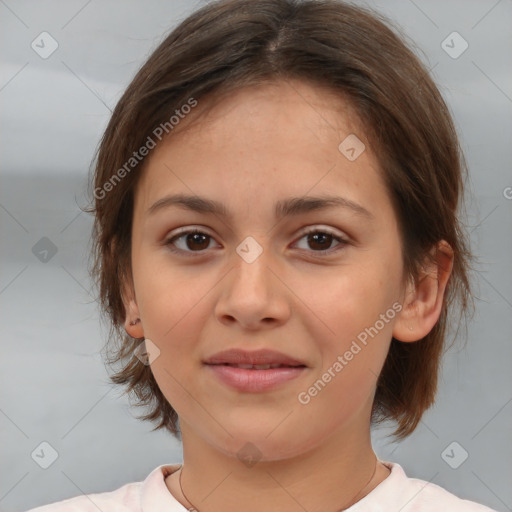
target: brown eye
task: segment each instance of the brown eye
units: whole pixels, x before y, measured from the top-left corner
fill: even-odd
[[[327,233],[317,232],[319,233],[308,234],[307,237],[308,243],[311,248],[319,250],[328,250],[330,247],[334,239],[333,235]]]
[[[321,230],[318,228],[305,233],[300,239],[298,243],[300,246],[300,241],[304,240],[306,241],[305,246],[299,248],[311,252],[323,254],[324,253],[331,253],[343,248],[343,247],[349,243],[341,237],[327,231]],[[334,246],[332,242],[336,242]]]
[[[179,252],[202,252],[209,248],[212,237],[205,233],[198,230],[190,230],[188,231],[184,231],[166,241],[165,243],[172,251]]]
[[[209,244],[209,236],[205,234],[199,233],[194,233],[185,235],[186,244],[188,248],[192,250],[196,249],[201,250],[208,248]]]

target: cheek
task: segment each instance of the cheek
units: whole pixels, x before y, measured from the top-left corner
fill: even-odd
[[[324,376],[330,382],[322,392],[324,405],[330,401],[344,403],[350,411],[367,400],[373,389],[389,349],[396,312],[392,307],[398,298],[399,270],[398,265],[392,264],[390,258],[340,268],[339,277],[325,281],[310,298],[309,306],[323,321],[319,322],[313,318],[311,325],[321,353],[321,368],[318,373],[318,377]],[[329,326],[328,332],[322,324]]]
[[[311,309],[329,328],[331,337],[344,339],[357,336],[364,328],[372,326],[392,305],[398,296],[398,281],[396,269],[378,262],[370,265],[340,267],[338,275],[333,278],[334,271],[323,280],[315,278],[315,286],[308,286],[308,305]]]
[[[177,333],[182,334],[193,330],[194,325],[198,325],[197,314],[204,314],[205,297],[215,284],[215,280],[205,272],[194,271],[189,268],[170,264],[170,257],[166,254],[165,247],[157,250],[144,249],[133,255],[134,279],[137,301],[141,315],[144,320],[144,331],[146,336],[165,343],[176,343]]]
[[[198,273],[194,276],[182,267],[176,266],[172,267],[164,258],[152,256],[152,261],[148,257],[146,265],[139,267],[139,273],[134,277],[140,313],[144,321],[144,335],[158,347],[159,353],[151,364],[151,370],[159,387],[166,399],[180,415],[186,415],[193,408],[188,391],[190,387],[189,377],[198,371],[199,359],[199,345],[202,338],[202,329],[213,307],[207,293],[217,281],[213,280],[210,286],[206,273]]]

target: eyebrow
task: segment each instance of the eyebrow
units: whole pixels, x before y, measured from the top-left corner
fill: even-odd
[[[317,197],[307,196],[294,198],[290,198],[278,201],[275,206],[274,214],[277,219],[290,215],[296,215],[313,211],[325,210],[329,208],[340,207],[351,210],[356,214],[369,220],[375,220],[375,216],[369,211],[362,206],[346,198],[335,196],[324,195]],[[198,196],[179,194],[164,197],[156,201],[147,211],[147,216],[152,215],[161,210],[172,206],[176,206],[191,211],[216,215],[227,219],[231,214],[226,208],[224,204],[213,200]]]

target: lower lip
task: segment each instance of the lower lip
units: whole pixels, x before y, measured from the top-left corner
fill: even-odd
[[[306,367],[283,367],[264,370],[250,369],[241,368],[225,365],[206,365],[221,381],[231,387],[243,392],[261,392],[271,390],[281,385],[302,375]]]

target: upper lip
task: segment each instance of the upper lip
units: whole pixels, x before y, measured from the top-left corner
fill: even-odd
[[[285,354],[277,351],[265,349],[250,351],[239,349],[231,349],[219,352],[208,358],[205,362],[207,364],[247,364],[254,365],[275,364],[279,364],[291,366],[306,366],[304,362],[300,361]]]

